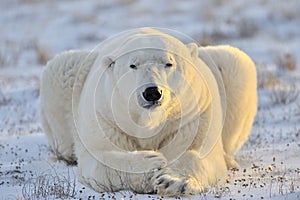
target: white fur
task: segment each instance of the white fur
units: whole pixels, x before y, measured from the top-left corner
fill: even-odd
[[[198,48],[195,44],[186,45],[171,36],[152,29],[138,29],[121,34],[105,42],[94,52],[72,51],[61,54],[50,61],[43,74],[41,92],[41,120],[50,144],[58,157],[69,162],[78,162],[78,177],[81,182],[100,192],[124,190],[128,189],[143,193],[156,192],[162,195],[170,196],[196,194],[201,192],[209,186],[224,182],[228,167],[238,167],[233,156],[247,139],[256,111],[256,74],[255,67],[250,58],[238,49],[227,46],[205,47]],[[149,85],[157,85],[163,94],[160,106],[152,109],[146,109],[141,106],[147,103],[142,98],[142,91]],[[166,68],[165,63],[173,63],[172,67]],[[137,65],[137,69],[130,69],[131,64]]]

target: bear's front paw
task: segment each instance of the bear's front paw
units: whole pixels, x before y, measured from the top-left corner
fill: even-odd
[[[139,168],[140,170],[144,170],[146,172],[154,172],[158,171],[167,165],[167,160],[160,152],[154,151],[139,151],[135,152],[132,152],[132,154],[136,160],[136,165],[140,167]]]
[[[157,194],[167,196],[173,197],[178,196],[187,196],[192,195],[199,194],[204,191],[201,185],[195,178],[191,177],[188,178],[184,177],[178,177],[170,175],[166,170],[160,170],[152,179],[154,190]]]

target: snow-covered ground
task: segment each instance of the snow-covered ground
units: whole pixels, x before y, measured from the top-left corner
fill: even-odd
[[[56,162],[48,148],[47,141],[40,124],[38,111],[39,79],[46,61],[59,52],[70,49],[91,49],[107,37],[127,29],[146,26],[151,26],[175,29],[194,38],[202,45],[213,44],[229,44],[239,47],[250,55],[257,65],[259,84],[259,107],[250,138],[239,153],[237,158],[242,167],[237,171],[228,171],[228,184],[217,186],[201,196],[192,197],[191,199],[300,199],[300,40],[300,2],[296,0],[254,0],[250,1],[228,0],[195,1],[121,0],[94,0],[88,1],[80,0],[0,0],[0,172],[0,199],[51,199],[55,198],[90,199],[162,199],[156,195],[140,195],[128,192],[98,194],[77,182],[75,173],[76,168],[67,166],[61,162]]]

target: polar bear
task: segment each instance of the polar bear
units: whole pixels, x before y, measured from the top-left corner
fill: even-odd
[[[155,29],[141,28],[122,33],[104,42],[95,51],[70,51],[62,53],[49,62],[43,73],[40,99],[41,121],[50,145],[57,157],[71,164],[78,164],[77,173],[79,181],[99,192],[126,190],[131,190],[140,193],[154,193],[167,196],[184,196],[201,193],[208,187],[222,183],[226,176],[228,168],[238,166],[233,157],[247,139],[256,113],[257,102],[255,65],[247,55],[238,49],[229,46],[199,47],[194,43],[185,44],[175,37]]]

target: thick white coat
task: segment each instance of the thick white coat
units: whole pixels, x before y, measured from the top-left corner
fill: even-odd
[[[249,57],[238,49],[228,46],[204,47],[199,48],[194,44],[186,45],[171,36],[152,29],[139,29],[124,33],[106,41],[96,51],[71,51],[60,54],[49,62],[43,74],[41,92],[41,120],[50,145],[58,157],[70,163],[78,162],[78,177],[81,182],[100,192],[124,190],[128,189],[143,193],[156,192],[162,195],[170,196],[196,194],[202,192],[206,187],[224,182],[228,167],[238,167],[233,157],[247,139],[255,116],[257,103],[255,66]],[[152,109],[143,108],[142,91],[149,85],[158,85],[163,95],[160,105]],[[172,67],[166,67],[166,63],[172,63]],[[132,69],[129,65],[135,65],[137,69]]]

